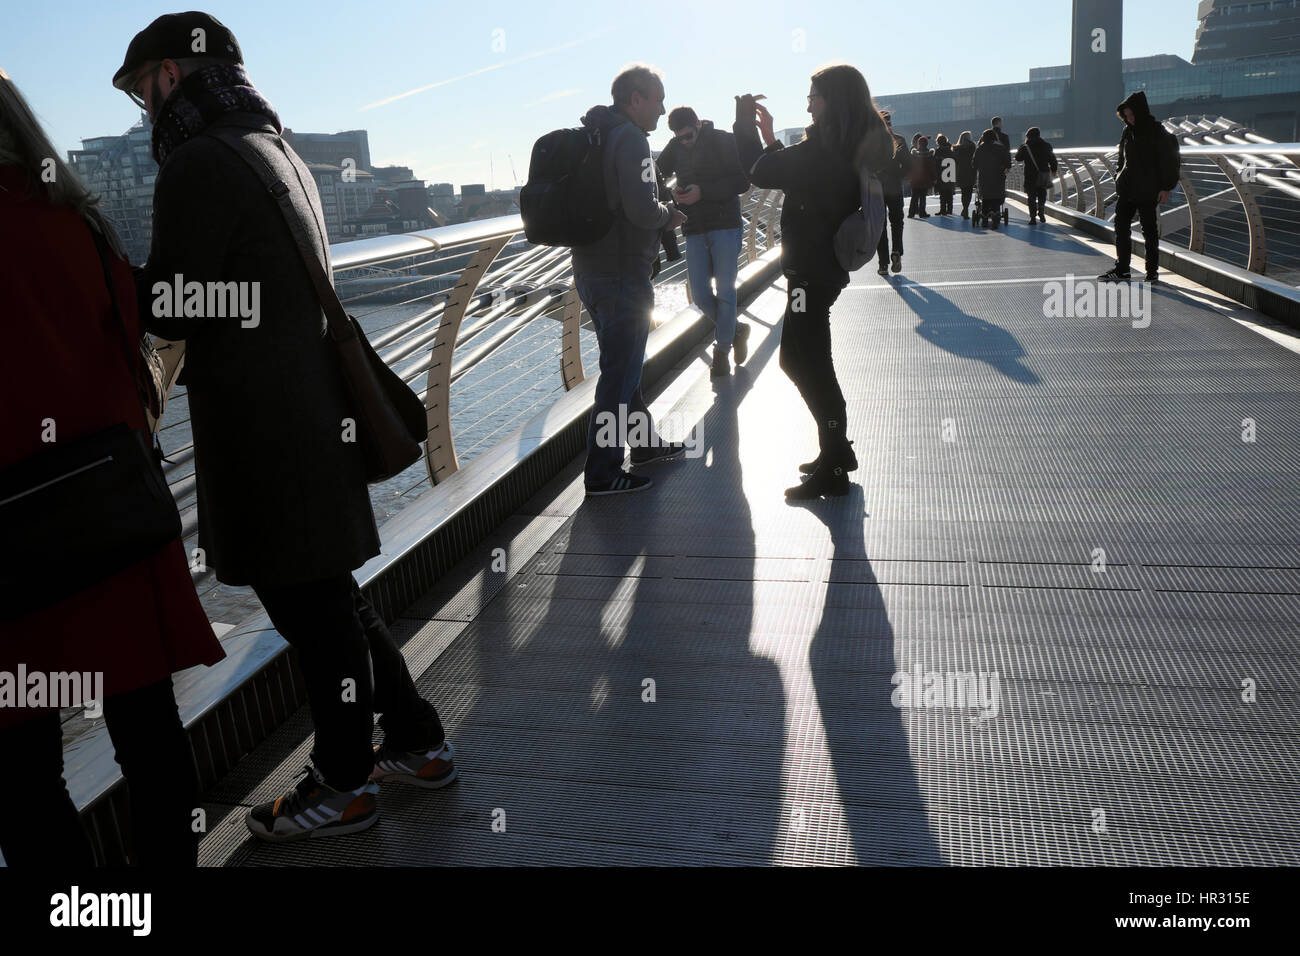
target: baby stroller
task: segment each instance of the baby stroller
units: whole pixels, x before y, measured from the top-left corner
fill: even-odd
[[[998,195],[993,194],[981,185],[977,185],[975,202],[971,218],[972,224],[990,226],[996,231],[999,219],[1004,224],[1009,224],[1009,210],[1005,204],[1005,193]]]

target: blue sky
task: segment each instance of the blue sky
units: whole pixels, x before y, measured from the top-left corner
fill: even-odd
[[[491,182],[500,187],[525,179],[532,140],[549,129],[573,125],[591,104],[608,101],[609,82],[623,64],[640,59],[665,72],[668,108],[685,102],[729,127],[735,92],[765,93],[779,128],[804,125],[808,75],[831,59],[851,62],[863,71],[878,98],[894,93],[1022,81],[1030,68],[1069,62],[1071,0],[879,2],[872,0],[695,0],[689,3],[635,4],[574,0],[452,2],[392,0],[371,4],[336,0],[216,0],[201,5],[235,32],[253,80],[274,104],[287,126],[308,132],[368,128],[373,162],[409,165],[428,181]],[[110,83],[132,36],[159,14],[190,7],[129,0],[28,3],[4,0],[0,64],[20,86],[61,151],[81,145],[80,138],[122,132],[135,120],[136,110]],[[1130,0],[1125,6],[1124,55],[1174,53],[1190,58],[1194,40],[1196,0]],[[668,137],[663,120],[651,140],[657,149]]]

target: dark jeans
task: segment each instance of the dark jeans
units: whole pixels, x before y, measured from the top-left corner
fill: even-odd
[[[400,750],[434,749],[446,738],[436,709],[419,695],[400,651],[390,633],[349,573],[305,583],[271,588],[253,587],[277,630],[296,651],[315,728],[312,762],[331,787],[347,791],[362,786],[375,766],[371,742],[375,712],[379,712],[386,744]]]
[[[960,186],[963,206],[963,212],[968,212],[974,189],[974,183],[969,184],[964,184]]]
[[[1118,269],[1123,272],[1129,271],[1132,253],[1131,225],[1136,215],[1140,220],[1145,246],[1145,267],[1148,275],[1158,272],[1159,262],[1159,229],[1158,202],[1139,204],[1121,196],[1117,201],[1115,217],[1115,237]]]
[[[200,834],[192,831],[193,812],[199,805],[199,786],[191,749],[179,718],[170,678],[142,688],[106,697],[103,716],[128,789],[131,811],[131,837],[135,863],[151,867],[195,867]],[[92,849],[64,781],[62,731],[58,711],[52,711],[0,732],[0,848],[9,867],[81,868],[93,866]]]
[[[940,200],[940,212],[944,212],[951,213],[953,209],[953,203],[954,187],[950,185],[945,186],[941,185],[937,189]]]
[[[1029,213],[1031,217],[1036,216],[1043,217],[1047,191],[1046,187],[1039,187],[1028,185],[1026,191],[1028,199]]]
[[[884,197],[887,209],[888,225],[882,231],[878,247],[878,259],[882,266],[887,264],[891,254],[890,242],[892,233],[893,254],[903,255],[903,235],[905,218],[904,214],[902,194],[891,194],[885,193]]]
[[[909,210],[909,216],[920,215],[926,212],[926,198],[928,194],[928,188],[923,188],[914,186],[912,190],[911,200]]]
[[[598,440],[598,434],[610,436],[610,429],[601,425],[612,416],[614,422],[625,421],[629,430],[634,426],[633,412],[645,414],[647,433],[653,428],[640,388],[642,370],[654,303],[653,285],[649,279],[611,274],[575,275],[575,283],[580,299],[591,317],[597,335],[600,367],[588,436],[585,482],[588,486],[608,483],[621,472],[627,436],[619,431],[614,441]]]
[[[796,386],[818,424],[819,436],[825,438],[825,422],[835,419],[842,435],[846,410],[846,403],[834,369],[831,347],[830,309],[843,290],[834,286],[813,284],[788,276],[788,299],[782,327],[779,364]],[[802,289],[803,309],[796,312],[796,294]]]

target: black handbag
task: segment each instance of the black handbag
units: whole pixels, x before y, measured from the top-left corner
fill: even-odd
[[[0,620],[16,620],[54,604],[142,560],[181,536],[180,516],[148,437],[125,423],[119,423],[77,440],[51,442],[49,449],[0,470]],[[110,282],[110,298],[114,321],[122,335],[123,352],[133,379],[140,381],[132,363],[125,329]],[[99,235],[94,236],[102,263],[107,259]]]
[[[226,145],[254,171],[277,204],[294,240],[327,320],[328,332],[335,345],[353,413],[357,420],[357,432],[367,483],[377,483],[397,475],[419,460],[423,453],[421,443],[428,437],[425,403],[375,352],[358,322],[344,310],[308,231],[323,234],[318,224],[309,228],[306,210],[295,203],[295,193],[283,179],[292,174],[300,180],[304,170],[298,170],[279,136],[270,137],[271,143],[254,131],[239,132],[228,128],[208,128],[204,134]]]

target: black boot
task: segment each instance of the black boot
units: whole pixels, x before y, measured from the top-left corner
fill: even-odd
[[[845,457],[844,466],[845,471],[849,472],[857,470],[859,465],[851,446],[855,443],[850,440],[847,444],[850,446]],[[816,472],[822,461],[822,455],[819,454],[817,458],[809,462],[803,463],[798,466],[800,472],[804,474],[810,475]]]
[[[785,490],[785,497],[790,501],[809,500],[825,496],[836,497],[847,495],[850,490],[849,475],[841,463],[821,465],[803,484]]]
[[[819,438],[821,453],[809,478],[800,485],[788,489],[784,492],[788,500],[808,500],[826,496],[843,496],[849,493],[848,470],[857,467],[857,461],[852,449],[852,443],[845,438],[843,417],[819,422]]]

